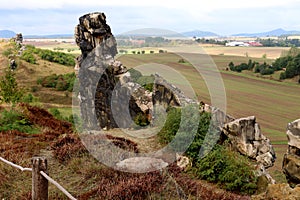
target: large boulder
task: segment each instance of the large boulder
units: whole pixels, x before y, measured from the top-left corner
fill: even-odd
[[[269,139],[264,136],[261,132],[260,127],[256,120],[255,116],[251,116],[249,117],[237,119],[224,125],[222,132],[230,139],[231,148],[250,158],[255,160],[262,165],[267,168],[272,166],[275,161],[275,153]]]
[[[296,184],[300,184],[300,119],[298,119],[288,124],[287,128],[287,132],[286,132],[288,140],[288,148],[287,152],[284,156],[283,163],[283,171],[285,174],[287,179],[291,186],[295,186]]]

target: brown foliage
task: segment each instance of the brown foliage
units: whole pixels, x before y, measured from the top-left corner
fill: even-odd
[[[124,150],[131,151],[135,153],[139,153],[139,151],[137,147],[138,146],[137,143],[134,142],[130,140],[120,137],[115,137],[110,135],[106,135],[107,139],[111,140],[112,143],[118,147]]]
[[[41,127],[47,128],[53,131],[58,134],[64,134],[71,133],[73,132],[72,125],[71,123],[64,121],[59,120],[53,117],[49,112],[44,109],[26,104],[27,103],[20,103],[19,105],[22,111],[29,120],[32,123]]]
[[[61,162],[63,162],[77,155],[79,155],[87,153],[87,151],[80,139],[77,135],[73,134],[67,134],[69,135],[64,135],[52,144],[51,147],[53,151],[53,155]]]
[[[192,195],[198,199],[209,200],[213,199],[216,200],[250,200],[249,196],[243,196],[228,192],[218,189],[214,186],[193,179],[183,172],[176,164],[172,164],[163,172],[152,172],[140,174],[127,173],[114,170],[110,168],[101,168],[98,173],[101,174],[100,178],[97,182],[97,186],[89,191],[80,195],[77,199],[87,199],[91,198],[96,199],[112,199],[116,200],[147,199],[152,195],[158,195],[167,199],[178,199]]]

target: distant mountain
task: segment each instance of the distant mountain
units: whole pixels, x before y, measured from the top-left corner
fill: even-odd
[[[26,39],[49,39],[62,38],[60,39],[65,38],[72,38],[75,36],[72,34],[54,34],[52,35],[28,35],[22,36]]]
[[[254,33],[245,33],[235,34],[231,36],[235,36],[252,37],[261,37],[274,36],[278,36],[276,37],[286,35],[288,35],[286,36],[291,35],[300,35],[300,31],[294,31],[296,30],[291,31],[287,31],[283,29],[276,29],[268,32]]]
[[[188,37],[206,37],[219,36],[218,34],[211,32],[207,31],[193,30],[194,31],[185,32],[181,33],[185,36]]]
[[[142,29],[139,29],[127,32],[126,32],[119,34],[114,35],[118,38],[129,37],[133,38],[156,37],[184,37],[182,34],[172,31],[164,29],[150,28],[146,28]]]
[[[16,33],[10,30],[0,30],[0,38],[11,38],[16,36]]]

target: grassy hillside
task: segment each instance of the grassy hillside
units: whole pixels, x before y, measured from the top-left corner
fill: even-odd
[[[56,106],[71,106],[71,95],[66,95],[66,93],[57,91],[53,89],[45,88],[37,84],[37,79],[48,76],[52,74],[64,74],[74,72],[74,68],[73,67],[61,65],[56,63],[43,60],[37,56],[35,56],[37,60],[37,64],[32,64],[18,58],[17,59],[18,68],[15,71],[17,80],[20,86],[24,88],[28,93],[32,93],[34,96],[38,97],[40,102],[43,103]],[[6,69],[9,65],[9,59],[1,53],[4,51],[4,50],[11,47],[11,44],[4,42],[0,43],[0,74],[2,75],[4,69]]]

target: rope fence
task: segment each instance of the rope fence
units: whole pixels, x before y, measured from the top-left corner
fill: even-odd
[[[0,160],[5,163],[12,166],[13,167],[14,167],[22,171],[32,171],[32,169],[30,168],[24,168],[9,161],[1,157],[0,156]]]
[[[9,165],[22,171],[31,171],[32,173],[32,199],[35,200],[48,200],[48,182],[52,183],[54,185],[70,199],[72,200],[76,200],[69,192],[58,183],[49,176],[47,170],[48,172],[47,165],[47,159],[45,158],[37,157],[33,157],[32,160],[32,168],[24,168],[21,166],[15,164],[1,157],[0,156],[0,161],[1,161]]]

